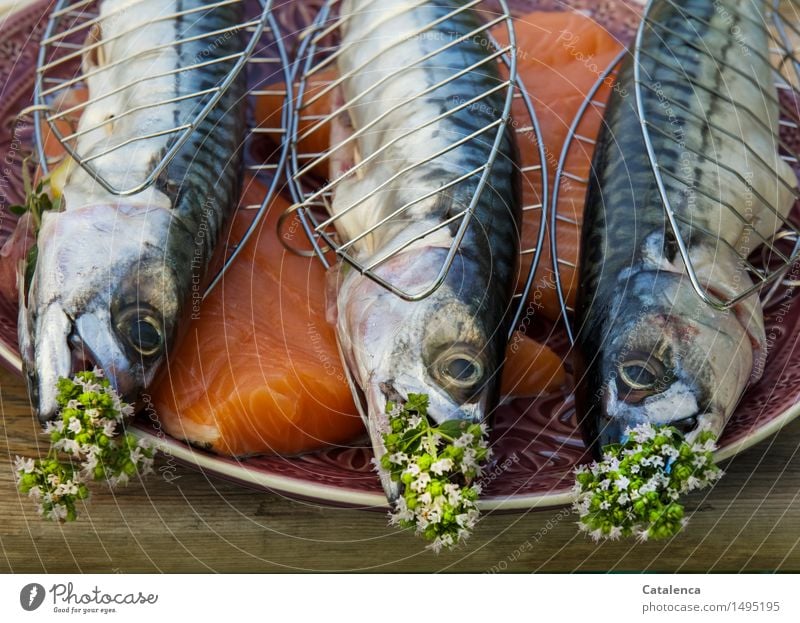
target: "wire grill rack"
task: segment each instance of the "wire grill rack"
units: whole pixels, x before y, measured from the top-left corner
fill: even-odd
[[[483,63],[499,63],[504,79],[470,100],[458,103],[435,119],[426,121],[404,133],[404,137],[499,92],[504,97],[504,107],[497,119],[478,132],[456,139],[445,152],[475,140],[482,140],[493,144],[491,155],[483,165],[462,175],[443,180],[438,190],[445,190],[472,178],[479,180],[469,205],[431,229],[387,253],[366,262],[357,257],[352,246],[407,211],[412,205],[429,197],[430,192],[402,205],[386,219],[342,242],[336,227],[342,214],[370,199],[368,195],[334,216],[329,209],[338,186],[369,160],[369,156],[348,170],[321,181],[319,174],[321,165],[329,165],[333,156],[346,142],[369,130],[369,126],[355,130],[354,135],[319,152],[304,151],[303,141],[315,133],[328,131],[336,116],[357,105],[365,93],[356,94],[348,101],[337,101],[332,110],[320,111],[311,110],[319,99],[331,94],[346,77],[333,72],[342,49],[335,36],[349,18],[338,14],[338,0],[329,0],[321,9],[311,27],[303,34],[295,69],[292,122],[288,177],[295,204],[287,215],[297,213],[310,244],[309,248],[289,247],[298,253],[318,256],[327,268],[337,257],[405,300],[421,300],[433,293],[444,280],[456,255],[475,208],[490,176],[515,98],[523,100],[528,118],[522,122],[514,119],[513,130],[519,133],[534,133],[537,148],[536,163],[523,169],[523,173],[539,173],[541,177],[540,200],[525,208],[545,211],[547,207],[548,184],[544,148],[533,104],[516,71],[515,40],[510,14],[504,1],[499,2],[499,10],[480,0],[454,4],[446,15],[411,33],[398,33],[398,42],[409,36],[424,36],[442,22],[464,11],[475,11],[485,19],[476,30],[454,36],[433,51],[410,62],[409,66],[423,62],[472,38],[485,38],[493,44],[494,52],[474,66],[461,68],[445,79],[409,95],[388,109],[388,114],[442,87],[470,71],[479,71]],[[378,267],[418,240],[432,234],[441,227],[457,228],[452,244],[440,269],[424,289],[410,292],[376,274]],[[522,252],[534,256],[524,291],[516,296],[521,301],[515,322],[519,319],[530,289],[542,249],[546,224],[543,216],[535,242]],[[396,176],[429,161],[431,157],[413,162],[408,168],[376,184],[377,190],[391,183]],[[493,27],[504,28],[506,44],[500,45],[490,32]]]
[[[47,125],[69,155],[109,192],[116,195],[131,195],[148,188],[169,163],[197,126],[214,107],[239,73],[243,70],[265,31],[270,14],[271,0],[260,2],[257,12],[243,22],[221,28],[196,26],[171,41],[154,40],[154,45],[133,51],[111,63],[92,66],[83,62],[88,55],[99,54],[103,46],[149,28],[157,28],[179,19],[195,24],[204,24],[203,17],[236,5],[245,5],[245,0],[219,0],[207,3],[189,3],[186,7],[176,2],[161,3],[158,12],[145,22],[131,13],[142,11],[146,2],[121,3],[100,14],[102,2],[83,0],[58,0],[49,17],[39,53],[34,96],[36,135],[41,141],[43,123]],[[217,82],[178,99],[193,102],[190,117],[174,120],[174,125],[126,139],[125,143],[92,145],[84,154],[79,144],[81,138],[103,126],[107,120],[77,128],[77,120],[86,108],[101,98],[129,92],[140,83],[160,78],[183,77],[223,62],[232,66]],[[101,94],[70,105],[68,95],[87,85],[88,80],[100,80],[124,69],[124,64],[164,52],[166,48],[196,44],[211,48],[243,30],[246,34],[241,38],[246,44],[232,54],[200,56],[188,64],[149,76],[131,75],[129,81]],[[165,141],[163,156],[153,163],[142,179],[135,179],[121,187],[102,177],[95,162],[132,142]],[[175,103],[176,99],[157,99],[143,105],[155,115],[160,107]],[[115,113],[115,121],[142,111],[140,105]],[[41,163],[47,173],[47,160]],[[108,28],[112,34],[104,34],[104,28]]]
[[[291,108],[286,104],[287,92],[284,85],[291,82],[291,66],[277,22],[271,10],[272,0],[224,0],[192,5],[182,10],[173,10],[172,3],[164,3],[157,20],[194,19],[216,9],[239,4],[244,16],[242,23],[221,29],[203,31],[159,46],[166,47],[199,41],[213,47],[236,31],[243,31],[245,45],[233,55],[212,58],[171,70],[170,74],[191,72],[224,60],[232,64],[229,72],[215,84],[181,97],[195,101],[192,118],[178,120],[173,127],[150,134],[144,132],[131,140],[142,142],[166,140],[160,159],[152,163],[144,177],[124,188],[116,187],[101,175],[92,162],[125,146],[119,143],[96,153],[80,153],[77,144],[81,136],[96,128],[90,127],[77,128],[81,113],[92,101],[92,95],[72,101],[69,94],[86,89],[88,74],[81,59],[98,45],[88,33],[105,19],[115,19],[114,15],[100,15],[100,1],[58,0],[50,15],[39,54],[33,106],[27,112],[33,115],[36,161],[45,176],[67,154],[108,192],[121,196],[139,193],[153,184],[195,129],[218,102],[239,72],[246,71],[248,88],[248,131],[244,146],[246,169],[266,186],[267,192],[258,204],[239,206],[254,213],[243,236],[239,240],[229,241],[223,267],[211,280],[205,292],[206,296],[220,280],[260,222],[278,188],[287,157],[286,129],[290,124]],[[276,96],[284,100],[279,119],[257,119],[256,98]],[[50,131],[64,149],[56,158],[47,154],[45,132]],[[156,115],[159,106],[170,104],[172,100],[158,100],[146,106]],[[113,72],[126,58],[99,69]],[[118,89],[134,87],[141,77],[133,77],[131,82]],[[135,53],[137,57],[158,50],[141,50]],[[115,117],[136,112],[128,109]]]
[[[646,115],[644,109],[648,98],[656,97],[651,86],[641,76],[640,49],[643,35],[651,29],[664,29],[664,25],[655,25],[650,17],[652,2],[646,7],[632,50],[622,50],[601,74],[585,99],[570,127],[555,171],[550,213],[551,251],[553,257],[558,258],[553,267],[555,283],[563,316],[567,320],[574,311],[567,303],[566,288],[561,277],[563,263],[558,250],[559,203],[563,182],[567,180],[587,190],[589,178],[569,170],[569,160],[580,144],[594,146],[595,139],[582,133],[589,115],[604,115],[605,103],[598,95],[602,88],[615,82],[623,60],[628,54],[632,54],[635,74],[634,84],[637,109],[649,160],[659,191],[659,195],[692,286],[703,301],[719,309],[726,309],[759,291],[764,309],[780,298],[782,288],[789,288],[791,294],[800,283],[799,279],[787,275],[800,256],[800,240],[797,223],[800,191],[796,185],[790,188],[796,202],[786,217],[780,217],[780,226],[772,237],[758,240],[760,244],[752,253],[744,255],[723,240],[719,242],[734,251],[752,277],[752,282],[730,296],[722,296],[718,290],[711,292],[698,273],[689,252],[688,241],[691,235],[713,235],[709,232],[702,232],[673,206],[674,193],[668,189],[681,179],[663,163],[653,144],[652,135],[666,136],[669,132]],[[780,114],[780,130],[773,135],[779,156],[797,172],[800,167],[800,156],[789,138],[800,135],[800,63],[796,55],[800,34],[798,27],[780,14],[780,0],[773,0],[768,23],[763,25],[770,41],[770,57]],[[778,214],[779,210],[756,192],[746,178],[713,159],[713,155],[694,152],[696,156],[711,160],[741,185],[741,192],[756,196],[773,213]],[[666,98],[664,105],[672,106],[682,114],[691,115],[685,103]],[[719,197],[706,194],[706,198],[719,202],[738,216],[735,206],[720,201]],[[686,45],[694,45],[699,53],[709,54],[708,49],[697,43],[687,41]],[[713,125],[712,130],[730,137],[730,130]],[[564,323],[571,342],[574,336],[569,322]],[[776,95],[764,92],[764,97],[775,100]],[[703,189],[694,188],[696,192],[703,194]],[[775,171],[776,180],[781,176]]]
[[[680,173],[663,163],[654,146],[654,137],[671,136],[668,128],[648,117],[647,110],[664,97],[642,74],[643,39],[646,34],[678,36],[700,54],[714,55],[700,42],[687,40],[664,25],[656,23],[650,16],[653,5],[651,1],[645,9],[633,49],[634,84],[636,103],[646,149],[664,208],[692,285],[703,301],[719,309],[727,309],[784,276],[800,253],[800,240],[797,227],[776,201],[759,192],[743,172],[735,170],[714,153],[701,153],[688,144],[684,146],[696,159],[711,161],[719,169],[721,181],[734,183],[741,196],[748,197],[779,219],[781,225],[772,237],[765,237],[743,217],[741,209],[705,188],[689,186]],[[751,253],[738,249],[721,237],[718,241],[738,256],[741,263],[752,276],[752,285],[745,285],[730,295],[711,290],[713,286],[704,283],[690,255],[688,242],[691,236],[716,236],[713,232],[704,231],[676,207],[674,188],[682,186],[701,197],[718,203],[743,223],[762,251],[754,261]],[[727,64],[724,59],[713,57],[714,62],[748,80],[764,100],[774,103],[780,110],[780,127],[797,129],[800,122],[800,72],[792,37],[800,36],[797,26],[781,14],[781,0],[774,0],[766,20],[751,25],[762,28],[770,44],[769,58],[764,52],[749,46],[744,38],[736,43],[747,48],[753,56],[768,63],[772,68],[776,93],[763,88],[744,70]],[[715,124],[709,120],[698,116],[684,103],[667,97],[665,103],[683,115],[707,126],[719,145],[730,139],[742,143],[748,156],[790,191],[796,203],[800,195],[797,184],[796,171],[791,183],[786,181],[778,170],[732,130]],[[800,163],[800,155],[780,134],[773,131],[773,140],[780,157],[791,166]],[[764,123],[759,112],[728,99],[738,112],[746,117],[746,123]],[[709,86],[694,81],[679,69],[676,78],[689,81],[693,88],[701,91]],[[710,26],[708,22],[687,8],[685,12],[688,19]],[[767,301],[774,293],[774,289],[767,293]],[[729,98],[723,93],[717,93],[724,98]]]
[[[591,160],[591,154],[597,141],[592,132],[586,129],[591,114],[603,118],[606,105],[604,99],[600,97],[600,91],[616,81],[620,65],[627,51],[622,49],[601,73],[583,101],[568,129],[554,174],[553,187],[551,194],[551,208],[549,214],[550,238],[553,278],[566,331],[570,342],[574,342],[573,330],[569,321],[574,309],[567,304],[566,287],[562,278],[562,266],[576,270],[577,266],[568,260],[564,259],[559,252],[558,241],[559,222],[565,220],[559,210],[562,191],[567,183],[575,185],[581,190],[584,197],[588,189],[589,179],[583,171],[572,170],[570,166],[570,157],[582,147],[590,153],[583,160]]]

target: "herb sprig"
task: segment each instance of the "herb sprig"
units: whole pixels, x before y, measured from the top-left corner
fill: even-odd
[[[713,462],[713,453],[716,447],[715,435],[709,431],[701,431],[693,442],[688,442],[674,426],[655,427],[649,424],[643,424],[627,431],[628,438],[624,443],[610,446],[606,449],[601,462],[576,468],[576,482],[573,491],[576,496],[574,507],[579,515],[579,528],[596,540],[613,539],[635,535],[641,540],[669,538],[680,532],[687,523],[684,507],[678,501],[681,495],[706,487],[720,478],[723,473]]]
[[[51,181],[49,177],[42,178],[34,186],[31,168],[30,159],[26,159],[23,163],[22,170],[22,178],[25,197],[25,203],[8,206],[9,211],[17,216],[21,216],[26,213],[30,213],[33,220],[34,231],[38,232],[40,228],[43,214],[48,211],[60,211],[62,200],[61,192],[54,192],[51,199],[51,191],[59,189],[51,189]]]
[[[151,472],[155,450],[150,443],[124,431],[124,419],[133,414],[133,407],[123,402],[99,369],[77,373],[73,379],[59,378],[57,399],[59,410],[57,418],[45,425],[45,433],[50,437],[51,447],[47,456],[39,459],[16,457],[15,466],[18,490],[32,498],[36,503],[39,514],[46,519],[71,522],[77,518],[77,502],[89,498],[88,482],[105,481],[112,487],[126,484],[131,477]]]
[[[389,402],[386,407],[391,430],[382,435],[388,452],[381,457],[380,466],[390,474],[392,480],[403,484],[403,492],[390,516],[390,523],[406,528],[414,528],[417,534],[431,542],[428,547],[438,553],[442,548],[452,548],[469,537],[478,520],[479,512],[475,504],[482,489],[474,480],[482,474],[481,464],[492,455],[488,447],[486,426],[452,419],[434,427],[427,418],[428,398],[425,394],[410,394],[404,404]]]

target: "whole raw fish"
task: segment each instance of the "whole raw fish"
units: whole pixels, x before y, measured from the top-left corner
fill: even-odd
[[[608,108],[595,155],[584,221],[578,313],[579,380],[578,411],[589,440],[597,446],[620,442],[627,428],[646,422],[673,425],[691,437],[701,428],[720,434],[746,387],[760,378],[766,354],[763,312],[756,293],[724,312],[704,303],[692,287],[674,233],[670,227],[648,158],[636,105],[633,60],[626,59]],[[777,153],[778,104],[766,30],[766,3],[748,0],[686,1],[657,0],[652,2],[640,49],[642,102],[656,160],[697,277],[713,296],[731,299],[753,285],[744,259],[774,235],[794,201],[795,175]]]
[[[151,187],[130,196],[111,195],[81,167],[74,165],[63,187],[62,211],[44,213],[38,237],[36,266],[29,284],[20,288],[19,342],[33,406],[43,422],[55,414],[56,379],[86,367],[99,366],[129,402],[150,383],[164,361],[185,315],[197,312],[205,269],[227,217],[237,203],[240,178],[240,149],[245,130],[242,100],[245,76],[242,72]],[[100,176],[119,189],[139,185],[168,148],[169,134],[158,134],[192,121],[200,107],[200,99],[193,94],[213,88],[234,67],[234,55],[243,50],[240,3],[222,3],[212,6],[199,1],[105,0],[99,4],[99,19],[90,32],[83,61],[89,99],[80,119],[77,152],[91,161]],[[209,32],[221,32],[217,37],[198,37]],[[156,138],[135,140],[147,134]]]
[[[468,36],[483,24],[467,3],[349,0],[341,4],[343,38],[337,63],[347,115],[334,135],[345,140],[349,132],[359,134],[346,149],[337,150],[334,175],[352,171],[335,189],[332,207],[338,233],[360,264],[377,264],[376,273],[392,285],[410,294],[425,292],[441,268],[459,224],[448,222],[469,204],[480,176],[466,174],[488,163],[506,97],[494,50],[485,35]],[[506,343],[519,246],[520,199],[514,136],[506,129],[500,152],[457,255],[443,284],[424,300],[407,301],[349,267],[342,268],[336,301],[338,341],[378,459],[385,451],[380,433],[387,431],[386,401],[403,401],[412,392],[430,396],[430,417],[437,422],[453,419],[482,421],[495,407]],[[382,473],[383,484],[390,498],[397,495],[396,486]],[[492,93],[471,105],[452,109],[494,89]],[[476,133],[476,137],[448,151],[448,147]],[[446,185],[463,176],[459,184]]]

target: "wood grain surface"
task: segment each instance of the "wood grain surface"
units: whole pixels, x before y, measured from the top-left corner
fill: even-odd
[[[688,531],[669,542],[638,544],[630,541],[596,544],[576,533],[575,518],[564,508],[509,514],[486,513],[470,543],[455,552],[437,555],[425,550],[422,542],[410,534],[387,526],[385,514],[363,510],[330,508],[244,488],[161,460],[162,475],[155,474],[116,493],[98,489],[76,523],[60,525],[39,520],[29,499],[17,496],[11,466],[15,455],[33,456],[45,451],[20,378],[0,370],[0,572],[268,572],[323,571],[564,572],[649,570],[654,571],[800,571],[800,421],[795,421],[778,434],[725,463],[726,475],[712,491],[690,496],[686,504],[692,515]]]

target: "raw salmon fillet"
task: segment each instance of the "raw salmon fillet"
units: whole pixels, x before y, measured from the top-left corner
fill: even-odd
[[[287,252],[277,238],[277,220],[290,205],[280,197],[276,197],[259,229],[216,288],[204,302],[177,349],[170,356],[169,366],[153,391],[153,400],[162,428],[171,435],[221,454],[241,456],[268,453],[293,454],[351,440],[363,431],[341,365],[332,328],[325,319],[325,271],[319,262]],[[250,181],[242,204],[259,204],[266,191],[260,184]],[[247,210],[240,210],[233,224],[230,239],[239,240],[251,217]],[[292,231],[291,222],[284,231]]]

